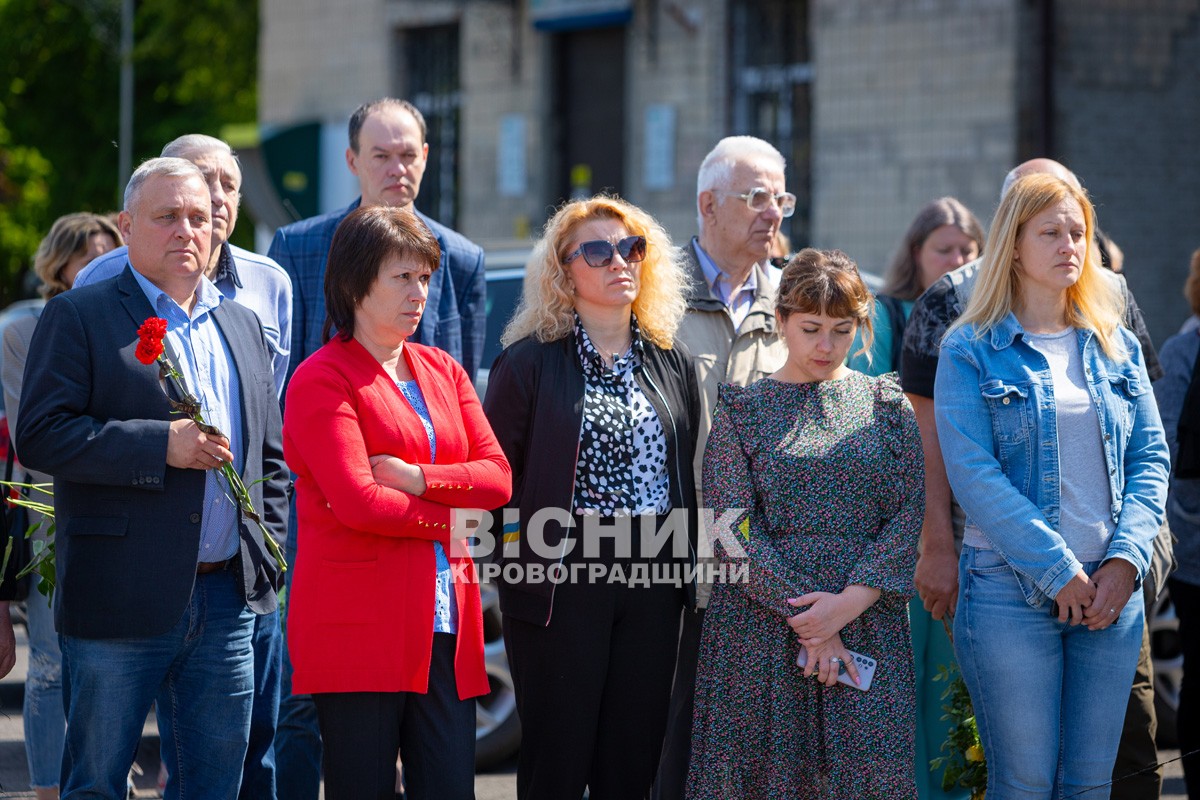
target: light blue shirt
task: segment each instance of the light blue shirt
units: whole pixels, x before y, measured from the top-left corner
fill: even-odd
[[[131,271],[157,315],[167,321],[165,344],[175,366],[183,376],[189,392],[200,401],[205,422],[220,429],[229,440],[235,469],[240,475],[244,467],[239,379],[230,351],[211,313],[224,299],[220,291],[206,278],[202,277],[196,291],[196,300],[190,317],[170,296],[135,270]],[[218,469],[208,469],[206,477],[198,562],[218,562],[232,557],[238,550],[238,510]]]
[[[437,572],[435,582],[434,632],[449,633],[457,633],[458,617],[451,567],[442,544],[436,540],[433,544],[435,555]],[[418,384],[414,381],[398,381],[396,384],[402,395],[410,404],[421,420],[428,438],[432,463],[436,463],[436,437],[431,417]]]
[[[290,277],[274,260],[226,243],[222,248],[222,254],[213,283],[224,297],[248,308],[258,315],[272,355],[272,366],[277,392],[281,395],[288,369],[291,338],[292,288]],[[123,246],[96,258],[81,271],[73,283],[73,287],[81,287],[117,276],[128,265],[127,247]]]
[[[757,294],[757,271],[752,269],[744,283],[734,292],[729,275],[718,267],[697,241],[695,249],[699,257],[699,264],[713,296],[720,300],[729,310],[736,330],[748,314]]]

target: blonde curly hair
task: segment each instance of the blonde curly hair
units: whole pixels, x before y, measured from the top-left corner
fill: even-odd
[[[568,335],[574,327],[574,287],[564,258],[578,245],[575,236],[580,227],[595,220],[610,219],[619,221],[631,235],[641,235],[647,239],[647,253],[640,267],[640,288],[632,307],[643,337],[663,349],[672,349],[677,330],[686,310],[685,290],[688,283],[681,253],[662,226],[643,210],[617,197],[598,195],[589,199],[568,202],[559,208],[546,224],[542,237],[536,245],[526,270],[522,300],[500,339],[505,348],[530,335],[542,342],[555,341]]]

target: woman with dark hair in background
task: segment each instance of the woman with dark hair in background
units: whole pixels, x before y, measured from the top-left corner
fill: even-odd
[[[38,800],[58,798],[66,722],[62,703],[61,654],[48,599],[35,590],[30,592],[26,606],[29,641],[29,665],[26,677],[23,709],[25,744],[31,783]],[[116,226],[106,217],[91,213],[80,212],[59,217],[34,253],[34,272],[41,281],[40,292],[44,301],[70,289],[77,274],[93,259],[124,244]],[[11,319],[3,328],[2,379],[9,430],[15,430],[25,366],[31,340],[44,304],[30,303],[21,315]],[[16,482],[52,483],[51,475],[19,469],[12,477]],[[0,625],[11,630],[6,602],[0,602]],[[30,524],[41,524],[44,520],[35,512],[31,512]],[[45,534],[39,530],[33,538],[43,538]],[[46,496],[32,498],[45,502]]]
[[[900,353],[905,327],[914,302],[926,288],[941,276],[977,258],[984,244],[984,234],[976,216],[954,197],[942,197],[925,205],[910,224],[884,276],[885,286],[875,300],[873,315],[875,338],[869,352],[861,352],[861,333],[846,364],[871,376],[901,371]],[[917,724],[915,772],[919,799],[924,800],[966,798],[966,791],[942,792],[942,770],[931,771],[930,760],[939,757],[951,724],[943,720],[942,696],[947,684],[933,681],[941,666],[950,667],[955,663],[953,647],[943,623],[933,619],[919,596],[910,602],[909,611],[916,676]]]
[[[910,224],[884,275],[884,287],[874,301],[873,318],[874,341],[868,351],[861,353],[862,337],[860,332],[847,363],[852,368],[870,375],[880,375],[901,369],[899,355],[905,324],[914,302],[937,278],[979,257],[984,241],[984,233],[976,216],[954,197],[942,197],[925,205]]]
[[[407,341],[417,328],[426,303],[429,279],[441,259],[437,239],[410,211],[383,206],[359,208],[342,222],[333,238],[325,276],[326,344],[297,368],[289,384],[284,421],[284,455],[296,476],[299,552],[289,599],[289,646],[294,668],[293,691],[314,695],[324,746],[325,793],[330,800],[395,797],[397,752],[404,762],[406,796],[413,800],[461,800],[474,797],[475,698],[490,691],[484,665],[481,603],[473,560],[458,544],[465,535],[454,526],[456,508],[490,508],[506,503],[511,491],[510,470],[463,369],[446,352]]]

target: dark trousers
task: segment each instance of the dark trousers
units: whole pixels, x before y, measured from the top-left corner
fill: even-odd
[[[280,800],[317,800],[320,792],[322,749],[316,709],[310,695],[293,695],[292,690],[292,667],[286,644],[286,607],[280,619],[283,636],[281,690],[276,732],[273,746],[277,795]],[[289,564],[296,565],[297,551],[297,518],[294,494],[290,502],[286,557]],[[285,581],[289,591],[295,569],[289,569],[285,574]]]
[[[474,800],[475,700],[459,700],[454,675],[455,635],[435,633],[428,692],[358,692],[313,694],[322,736],[326,800],[395,800],[397,753],[404,763],[406,797],[410,800]]]
[[[1153,670],[1151,658],[1147,607],[1147,615],[1137,667],[1130,695],[1113,773],[1114,783],[1111,790],[1111,800],[1155,800],[1160,796],[1162,781],[1161,768],[1146,770],[1146,768],[1157,763],[1158,756],[1156,744],[1157,720],[1154,705]],[[1134,595],[1133,602],[1141,599],[1140,592]]]
[[[683,800],[689,768],[697,665],[705,610],[701,609],[696,611],[684,610],[679,639],[677,663],[671,695],[665,741],[652,795],[653,800]]]
[[[557,586],[549,625],[544,627],[504,617],[504,635],[522,727],[516,794],[520,800],[578,800],[589,787],[591,800],[635,800],[648,796],[660,756],[675,662],[682,590],[673,586],[628,587],[620,584],[588,583],[585,576],[581,584],[566,582]]]
[[[1184,754],[1200,749],[1200,586],[1171,579],[1168,585],[1179,623],[1179,635],[1183,658],[1183,675],[1176,721],[1179,747]],[[1200,800],[1200,754],[1183,758],[1183,767],[1188,796],[1192,800]]]

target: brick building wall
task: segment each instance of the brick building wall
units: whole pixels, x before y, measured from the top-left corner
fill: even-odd
[[[385,5],[375,0],[262,0],[260,11],[259,121],[266,124],[291,124],[298,121],[344,121],[363,99],[388,93],[391,68]]]
[[[404,2],[381,0],[337,0],[328,4],[311,0],[263,0],[260,121],[266,124],[285,124],[316,119],[328,123],[331,137],[344,149],[344,121],[359,102],[388,93],[405,94],[406,77],[395,50],[396,37],[405,30],[453,22],[461,26],[459,177],[460,229],[478,241],[497,242],[536,234],[551,210],[551,149],[552,36],[533,27],[524,4],[495,0]],[[638,0],[627,34],[626,126],[615,134],[625,141],[625,195],[655,213],[676,238],[683,242],[695,233],[695,173],[703,156],[725,132],[727,81],[726,74],[725,0],[704,0],[683,5]],[[668,104],[675,112],[674,183],[671,188],[651,191],[644,184],[646,106]],[[498,187],[500,121],[512,114],[524,118],[526,190],[521,196],[499,196]]]
[[[1200,216],[1200,152],[1195,145],[1200,116],[1200,0],[1057,0],[1051,21],[1039,17],[1040,5],[1021,0],[809,0],[813,107],[811,154],[813,209],[811,244],[845,249],[867,270],[881,271],[918,208],[936,196],[955,195],[989,225],[1003,175],[1019,160],[1037,155],[1056,156],[1080,175],[1098,203],[1101,223],[1126,251],[1131,282],[1160,342],[1187,313],[1179,293],[1189,255],[1200,243],[1194,223]],[[339,160],[347,114],[364,99],[405,91],[399,32],[452,22],[460,25],[459,230],[487,245],[535,236],[552,208],[554,35],[533,28],[526,1],[486,0],[262,0],[260,119],[265,123],[327,122],[325,174],[336,173],[337,192],[352,191]],[[694,178],[700,160],[715,141],[731,131],[730,8],[733,0],[635,0],[626,36],[625,126],[612,134],[624,141],[624,194],[656,215],[680,243],[695,233]],[[655,103],[674,109],[673,186],[651,190],[644,184],[646,109]],[[525,188],[518,196],[501,196],[498,187],[500,129],[510,114],[524,122]],[[1054,40],[1045,48],[1038,32],[1047,22]]]
[[[629,200],[644,206],[667,228],[676,242],[682,245],[697,233],[696,176],[702,159],[719,139],[729,133],[725,130],[728,86],[727,32],[725,28],[725,0],[710,0],[686,4],[691,14],[671,13],[672,4],[642,1],[634,13],[657,13],[652,24],[635,26],[631,32],[629,97],[631,110],[626,171]],[[645,109],[652,104],[668,104],[675,112],[674,186],[667,190],[647,190],[643,182],[646,153]]]
[[[521,7],[504,4],[468,3],[462,15],[464,40],[463,193],[462,229],[483,240],[514,239],[523,229],[535,236],[551,210],[551,107],[552,77],[551,73],[552,34],[535,30]],[[626,69],[626,125],[612,134],[624,140],[625,197],[651,211],[680,242],[695,234],[695,173],[703,157],[723,132],[725,99],[723,0],[691,4],[692,13],[684,16],[672,14],[664,3],[636,2],[635,21],[627,30]],[[653,191],[644,187],[645,109],[651,104],[667,104],[675,110],[674,187]],[[498,141],[501,118],[514,113],[525,118],[527,191],[521,198],[497,196]]]
[[[485,3],[465,5],[461,20],[463,38],[461,144],[460,148],[461,230],[480,240],[489,241],[519,238],[523,232],[536,233],[540,224],[538,199],[546,195],[547,170],[543,168],[547,130],[537,122],[548,112],[548,51],[542,38],[533,30],[523,10],[508,3]],[[518,114],[524,119],[526,192],[521,197],[501,197],[497,191],[500,124],[504,115]]]
[[[1096,204],[1099,223],[1126,253],[1126,274],[1157,343],[1176,331],[1190,311],[1181,293],[1191,253],[1200,246],[1200,88],[1200,4],[1195,0],[1109,0],[1101,5],[1080,0],[1059,0],[1054,80],[1056,149],[1062,160],[1080,176]]]
[[[962,200],[987,226],[1004,176],[1014,163],[1016,139],[1016,34],[1017,0],[935,0],[920,3],[871,0],[819,0],[812,18],[815,80],[814,127],[814,244],[846,250],[866,270],[881,272],[915,214],[928,201],[948,194]]]

